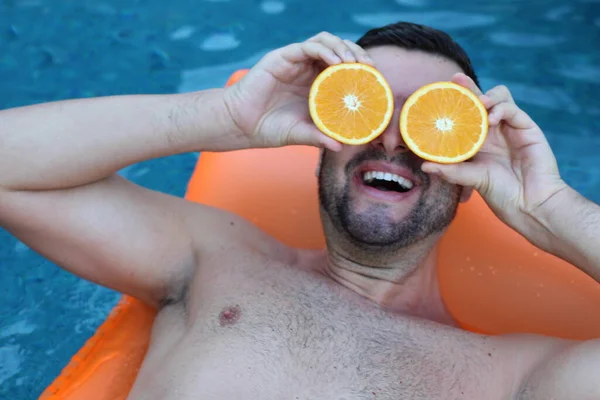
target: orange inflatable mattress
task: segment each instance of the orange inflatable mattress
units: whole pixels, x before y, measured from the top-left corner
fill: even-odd
[[[526,332],[576,339],[600,338],[600,285],[573,266],[535,248],[521,236],[500,222],[476,193],[469,202],[460,206],[457,217],[442,240],[439,256],[439,278],[443,297],[450,311],[465,329],[481,333],[494,334]],[[189,184],[185,199],[222,208],[243,216],[282,241],[294,246],[309,248],[324,247],[318,208],[317,184],[314,172],[318,156],[318,149],[297,146],[274,149],[258,149],[221,153],[202,153]],[[128,296],[124,296],[103,324],[39,398],[45,400],[125,400],[131,387],[148,346],[155,310]],[[243,76],[244,71],[238,71],[227,83],[233,83]]]

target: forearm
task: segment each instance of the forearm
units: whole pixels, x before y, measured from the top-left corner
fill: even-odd
[[[541,238],[538,242],[543,249],[575,265],[600,283],[600,206],[585,198],[570,187],[566,187],[554,196],[535,213],[534,218],[538,222]]]
[[[223,90],[216,89],[191,94],[122,96],[56,102],[0,111],[0,188],[11,190],[44,190],[66,188],[84,184],[104,178],[124,167],[144,160],[192,151],[221,151],[247,147],[245,140],[233,123],[223,100]]]

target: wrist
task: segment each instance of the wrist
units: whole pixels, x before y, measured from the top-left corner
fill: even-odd
[[[560,213],[565,210],[565,205],[572,204],[575,199],[580,195],[575,191],[562,180],[553,190],[549,191],[548,197],[543,201],[527,211],[526,213],[530,219],[549,233],[554,234],[556,230],[556,218],[560,217]]]
[[[535,232],[530,236],[531,240],[535,245],[548,252],[564,258],[565,248],[568,243],[568,239],[573,236],[574,232],[572,232],[576,227],[576,220],[569,214],[576,209],[581,201],[581,196],[572,188],[563,182],[545,201],[534,208],[527,213],[528,220],[532,222],[531,232]]]
[[[183,151],[225,151],[242,149],[250,147],[248,139],[239,128],[232,117],[231,112],[225,99],[225,89],[211,89],[196,92],[174,95],[176,99],[169,112],[168,119],[170,130],[175,138],[181,138],[181,143],[187,147]]]
[[[535,214],[535,218],[540,227],[546,232],[544,238],[543,249],[567,261],[576,266],[600,283],[600,251],[598,245],[598,237],[600,237],[600,207],[580,194],[566,184],[564,189],[552,196]]]

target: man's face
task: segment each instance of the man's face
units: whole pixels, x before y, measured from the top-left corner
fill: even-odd
[[[391,123],[383,134],[369,144],[357,146],[347,145],[338,154],[327,150],[323,153],[319,173],[319,196],[324,217],[331,219],[331,224],[325,223],[325,229],[333,229],[349,238],[354,244],[397,249],[410,245],[444,230],[453,219],[461,194],[461,188],[422,172],[420,168],[423,161],[406,147],[399,132],[399,113],[407,98],[421,86],[438,81],[449,81],[456,72],[463,72],[454,62],[421,52],[410,52],[393,46],[383,46],[367,50],[378,68],[388,81],[395,96],[395,110]],[[326,232],[328,237],[332,237],[334,232]]]

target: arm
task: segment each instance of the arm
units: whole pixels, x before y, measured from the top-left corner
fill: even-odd
[[[540,360],[524,382],[516,398],[520,400],[539,400],[554,399],[559,400],[582,399],[600,399],[600,381],[597,376],[600,368],[600,339],[581,342],[577,342],[552,352],[545,357],[540,357]]]
[[[470,78],[460,73],[454,81],[469,88],[478,95],[489,111],[489,135],[482,149],[471,162],[453,165],[439,165],[424,162],[423,171],[438,174],[449,181],[463,186],[475,188],[498,217],[538,247],[570,262],[600,283],[600,207],[577,193],[561,179],[554,155],[541,129],[514,102],[508,88],[499,86],[483,94]],[[534,337],[535,341],[518,335],[511,345],[512,353],[521,360],[526,360],[521,367],[517,399],[523,400],[550,399],[600,399],[600,381],[597,376],[600,365],[600,339],[585,341],[572,341]]]
[[[537,224],[538,232],[534,237],[541,248],[566,260],[577,266],[600,283],[600,249],[598,243],[600,236],[600,207],[582,196],[570,187],[566,186],[534,210],[532,210],[531,217]],[[569,341],[565,347],[546,353],[542,358],[543,362],[539,363],[525,382],[519,398],[524,400],[549,399],[593,399],[600,398],[600,380],[597,375],[600,370],[600,339],[581,341]]]
[[[536,246],[570,262],[600,282],[600,249],[598,245],[600,214],[600,208],[570,188],[561,178],[555,157],[542,131],[529,116],[516,105],[507,87],[498,86],[483,94],[471,79],[459,73],[454,79],[477,94],[488,109],[490,127],[488,137],[480,152],[473,158],[472,162],[449,165],[439,165],[427,162],[423,164],[423,171],[436,174],[453,183],[476,189],[497,216]]]
[[[0,225],[47,258],[81,277],[139,298],[155,306],[180,298],[186,281],[201,270],[203,255],[221,251],[224,242],[260,249],[270,254],[283,248],[269,240],[254,226],[228,213],[141,188],[114,174],[121,168],[143,160],[191,151],[224,151],[247,148],[301,144],[340,150],[341,144],[321,133],[310,121],[306,94],[320,70],[316,65],[361,61],[370,63],[365,51],[329,34],[321,34],[304,42],[290,45],[267,54],[238,84],[223,90],[218,89],[189,94],[154,96],[124,96],[58,102],[0,111]],[[239,219],[232,229],[231,219]]]
[[[539,233],[535,236],[540,247],[547,251],[560,257],[577,266],[600,283],[600,206],[585,198],[570,187],[566,186],[532,212],[531,217],[537,223]]]
[[[233,125],[222,100],[223,90],[214,90],[200,93],[170,96],[129,96],[60,102],[0,111],[0,224],[39,253],[79,276],[142,299],[155,306],[167,297],[175,296],[185,276],[192,273],[198,248],[209,245],[214,236],[205,234],[210,231],[219,232],[220,221],[214,217],[215,211],[180,199],[144,189],[127,181],[115,174],[121,168],[139,161],[187,151],[218,150],[246,146],[247,142]]]
[[[57,102],[0,111],[0,188],[11,191],[55,190],[86,184],[106,177],[126,166],[143,160],[185,152],[202,150],[215,151],[246,147],[248,143],[244,143],[244,135],[237,133],[225,106],[222,88],[193,94],[158,96],[125,96]]]

